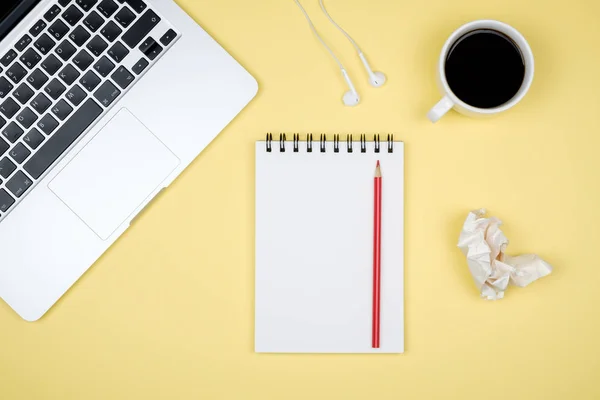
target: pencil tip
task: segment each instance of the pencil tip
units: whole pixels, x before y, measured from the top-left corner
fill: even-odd
[[[381,169],[379,160],[378,159],[375,171],[375,176],[376,178],[380,178],[381,176]]]

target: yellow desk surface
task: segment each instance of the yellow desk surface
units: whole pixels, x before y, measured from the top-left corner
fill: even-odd
[[[293,0],[178,0],[183,7],[260,81],[259,95],[170,188],[39,323],[26,323],[0,302],[0,399],[283,399],[600,399],[600,263],[598,253],[600,238],[600,118],[600,3],[596,1],[496,0],[327,0],[330,11],[364,49],[374,68],[388,74],[388,85],[373,90],[350,44],[326,21],[315,0],[302,0],[316,25],[344,61],[363,99],[359,108],[344,108],[340,99],[346,88],[333,62],[316,41]],[[393,132],[406,143],[406,353],[402,355],[258,355],[253,352],[254,196],[254,144],[266,132]],[[494,119],[474,120],[453,113],[434,126],[424,116],[439,97],[434,80],[435,65],[445,38],[462,23],[479,18],[499,19],[517,27],[529,41],[536,59],[536,75],[530,94],[514,109]],[[480,299],[455,242],[468,210],[484,206],[505,222],[505,232],[511,241],[509,253],[536,252],[555,267],[554,273],[526,288],[510,288],[504,300],[490,302]]]

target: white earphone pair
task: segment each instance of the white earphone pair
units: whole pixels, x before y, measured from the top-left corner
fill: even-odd
[[[347,106],[354,106],[360,103],[360,97],[347,72],[342,63],[320,36],[306,11],[298,0],[295,1],[307,20],[313,32],[321,43],[331,55],[338,65],[341,70],[344,79],[349,87],[349,91],[345,93],[342,99],[344,104]],[[359,57],[361,60],[368,75],[370,84],[374,87],[382,87],[386,81],[386,76],[381,72],[372,70],[364,54],[358,45],[344,29],[336,23],[327,11],[324,5],[323,0],[319,0],[320,5],[323,12],[334,26],[341,31],[352,44],[358,53]]]

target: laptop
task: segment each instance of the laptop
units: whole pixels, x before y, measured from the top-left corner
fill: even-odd
[[[1,0],[0,5],[0,297],[26,321],[37,321],[128,228],[132,220],[195,159],[216,136],[257,94],[257,81],[199,26],[172,0]]]

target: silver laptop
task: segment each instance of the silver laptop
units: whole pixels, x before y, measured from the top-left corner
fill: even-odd
[[[256,80],[171,0],[1,0],[0,8],[0,296],[26,321],[38,320],[121,235],[140,211],[162,190],[167,187],[247,104],[257,93]]]

